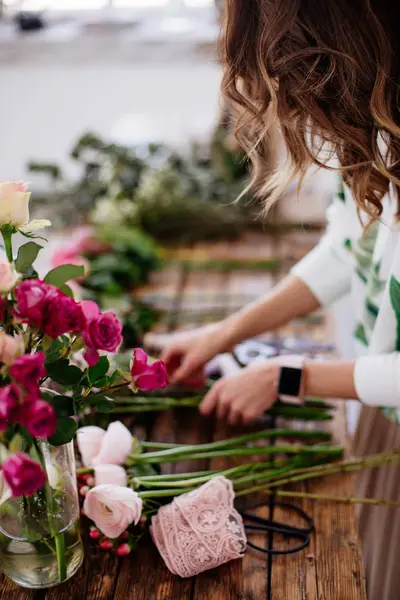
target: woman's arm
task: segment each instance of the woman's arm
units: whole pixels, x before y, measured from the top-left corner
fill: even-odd
[[[263,333],[274,330],[286,324],[295,318],[312,312],[319,307],[320,303],[308,286],[298,276],[290,274],[286,277],[268,294],[226,319],[223,326],[231,347],[245,340]]]
[[[304,365],[304,377],[305,381],[304,390],[304,395],[349,399],[358,399],[358,395],[355,384],[355,379],[354,374],[356,361],[334,361],[330,362],[309,362]]]

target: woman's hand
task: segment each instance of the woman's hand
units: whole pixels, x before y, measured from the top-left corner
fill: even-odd
[[[165,362],[171,383],[192,382],[204,380],[204,368],[207,363],[217,355],[231,349],[231,343],[229,339],[229,330],[223,322],[200,328],[196,330],[174,335],[169,343],[164,349],[161,355],[161,359]]]
[[[215,411],[218,418],[228,420],[230,424],[250,423],[272,406],[277,399],[277,392],[280,369],[279,360],[273,359],[257,363],[243,369],[237,374],[223,378],[216,382],[204,399],[200,406],[200,410],[203,415],[208,415]]]

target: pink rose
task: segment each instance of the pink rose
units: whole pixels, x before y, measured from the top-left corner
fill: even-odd
[[[42,378],[46,376],[47,372],[45,368],[45,354],[41,352],[30,355],[24,355],[16,359],[12,366],[11,365],[10,373],[15,382],[22,386],[26,391],[35,393],[38,389]]]
[[[46,484],[46,475],[40,464],[31,459],[29,456],[22,452],[18,452],[14,454],[3,463],[2,468],[4,479],[11,490],[13,497],[26,496],[32,495],[41,489]]]
[[[73,299],[67,296],[55,287],[40,280],[25,280],[19,284],[16,290],[17,307],[16,312],[16,316],[34,326],[54,339],[63,334],[79,332],[84,329],[85,324],[85,320],[81,306]]]
[[[22,336],[13,336],[7,335],[4,331],[0,331],[0,362],[6,365],[11,365],[18,356],[24,353],[24,344]]]
[[[53,406],[40,398],[35,398],[25,403],[21,408],[21,419],[29,432],[33,437],[40,438],[47,438],[52,436],[55,432],[57,424],[57,418]]]
[[[97,304],[92,301],[84,301],[81,304],[86,320],[86,326],[83,337],[87,350],[85,354],[85,358],[89,365],[95,365],[99,357],[98,350],[103,350],[109,352],[115,352],[122,342],[122,325],[114,313],[110,312],[101,313]]]
[[[124,468],[118,465],[114,464],[103,464],[94,467],[95,481],[95,486],[107,484],[118,485],[125,487],[127,486],[127,476],[126,472]]]
[[[15,294],[17,302],[16,316],[23,320],[28,322],[39,329],[42,329],[43,323],[47,310],[47,304],[50,288],[52,293],[55,294],[56,289],[37,279],[29,279],[21,282],[16,289]]]
[[[77,440],[78,448],[82,457],[82,461],[85,466],[112,465],[122,465],[132,450],[132,446],[133,438],[130,432],[120,421],[109,424],[107,431],[95,426],[82,427],[77,432]]]
[[[156,361],[151,364],[148,364],[148,356],[142,349],[136,348],[133,352],[133,360],[131,366],[131,373],[133,380],[134,386],[141,391],[148,391],[163,388],[168,385],[168,379],[165,364],[161,361]]]
[[[53,295],[48,299],[46,316],[43,322],[42,330],[45,334],[54,339],[66,333],[77,333],[83,330],[85,326],[85,318],[81,306],[74,299],[69,297],[57,290],[57,293]]]
[[[13,384],[0,388],[0,431],[4,431],[10,423],[17,421],[19,416],[20,398],[20,393],[18,387]]]
[[[4,253],[0,253],[0,294],[6,294],[13,289],[19,280],[19,276],[15,269],[14,265],[9,262]]]
[[[137,524],[140,520],[142,509],[142,501],[136,492],[129,488],[118,485],[111,485],[107,484],[97,486],[93,488],[87,493],[84,503],[84,511],[87,517],[93,521],[98,529],[107,537],[113,539],[118,538],[127,528],[132,523]]]

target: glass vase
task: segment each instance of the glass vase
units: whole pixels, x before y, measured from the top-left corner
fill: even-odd
[[[0,506],[0,568],[7,576],[20,586],[32,589],[37,589],[53,587],[69,579],[77,572],[83,561],[83,547],[80,535],[79,524],[80,513],[77,489],[73,442],[62,446],[54,447],[46,441],[37,440],[29,452],[30,456],[41,463],[47,474],[47,485],[33,496],[27,497],[10,498]]]

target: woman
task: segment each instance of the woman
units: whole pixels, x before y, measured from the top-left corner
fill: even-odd
[[[305,394],[328,397],[357,398],[364,404],[356,438],[356,453],[372,453],[400,446],[400,334],[400,124],[399,101],[400,66],[400,23],[395,0],[227,0],[225,29],[222,41],[225,94],[241,108],[237,134],[254,165],[254,184],[271,204],[294,175],[302,177],[312,163],[325,166],[335,154],[344,183],[329,211],[329,229],[318,246],[269,295],[222,322],[173,341],[163,353],[173,381],[179,382],[197,375],[209,360],[245,339],[280,326],[298,316],[330,304],[351,290],[358,325],[355,332],[356,357],[353,361],[313,362],[266,360],[216,383],[200,405],[203,414],[215,413],[233,423],[251,421],[274,403],[279,393],[300,396]],[[360,519],[370,600],[398,600],[400,593],[400,514],[394,509],[379,507],[361,510]],[[289,154],[289,172],[265,183],[263,176],[270,124],[278,121]],[[393,467],[361,475],[359,493],[395,499],[400,499],[400,473]]]

